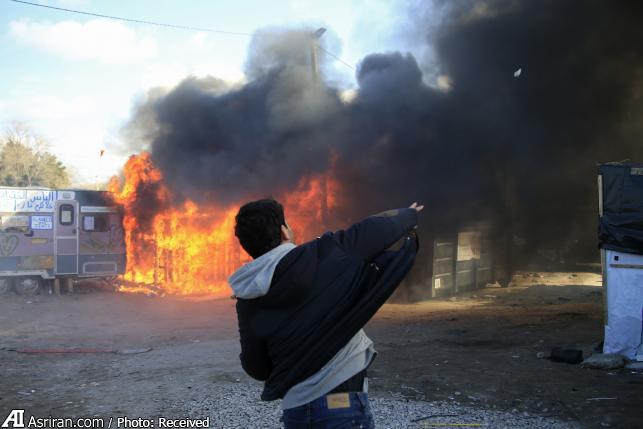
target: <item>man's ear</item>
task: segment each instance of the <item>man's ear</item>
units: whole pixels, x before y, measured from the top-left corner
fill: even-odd
[[[291,240],[290,232],[286,226],[285,225],[281,225],[281,238],[282,242],[286,242]]]

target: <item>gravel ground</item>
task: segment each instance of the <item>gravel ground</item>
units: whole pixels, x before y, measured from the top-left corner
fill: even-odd
[[[453,425],[479,425],[483,427],[520,429],[535,428],[565,429],[580,428],[577,424],[570,423],[525,413],[493,411],[460,406],[455,404],[419,401],[407,399],[396,393],[387,397],[376,394],[370,398],[377,428],[423,428]],[[281,412],[278,401],[264,402],[259,400],[261,389],[260,384],[241,382],[218,382],[212,385],[207,394],[201,394],[199,399],[193,399],[188,402],[176,402],[170,405],[171,415],[198,418],[210,416],[212,428],[279,428]]]
[[[641,428],[643,373],[627,369],[608,371],[587,369],[541,358],[557,345],[589,351],[602,335],[602,297],[598,286],[566,285],[558,275],[549,285],[528,284],[505,289],[491,288],[451,300],[435,300],[412,304],[386,304],[365,328],[380,353],[369,371],[373,406],[378,428],[400,427],[421,428],[443,424],[483,424],[487,427]],[[210,417],[213,427],[279,427],[279,403],[259,402],[261,384],[249,378],[240,368],[238,328],[233,300],[92,293],[57,296],[40,295],[28,298],[5,294],[0,301],[0,422],[10,409],[24,409],[36,415],[147,418]],[[69,348],[152,349],[140,354],[22,354],[9,350],[16,348]],[[549,277],[528,277],[532,281],[549,281]],[[566,274],[572,282],[581,276]]]

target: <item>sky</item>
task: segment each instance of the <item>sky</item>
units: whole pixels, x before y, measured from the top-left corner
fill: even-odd
[[[130,154],[122,150],[121,130],[131,115],[133,106],[154,86],[170,88],[188,76],[215,76],[231,82],[243,82],[245,58],[250,36],[175,29],[92,17],[0,0],[0,132],[16,122],[26,123],[50,143],[50,150],[70,169],[75,185],[102,182],[118,172]],[[378,0],[277,0],[273,1],[247,0],[222,1],[200,0],[183,1],[177,0],[32,0],[36,3],[101,14],[194,27],[251,34],[258,29],[277,26],[297,28],[303,26],[328,28],[324,41],[328,49],[351,65],[356,65],[368,53],[398,50],[413,51],[397,30],[404,25],[405,13],[399,2]],[[328,79],[343,90],[355,86],[355,70],[334,60],[329,66]]]

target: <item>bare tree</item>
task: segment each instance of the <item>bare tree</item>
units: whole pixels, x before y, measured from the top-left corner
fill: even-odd
[[[69,175],[65,167],[57,157],[48,151],[48,144],[44,138],[32,130],[29,126],[19,123],[15,123],[7,129],[0,139],[0,185],[11,186],[33,186],[64,187],[69,185]]]

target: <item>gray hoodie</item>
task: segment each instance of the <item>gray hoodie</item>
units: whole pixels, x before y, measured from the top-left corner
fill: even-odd
[[[285,243],[280,245],[256,259],[244,265],[231,275],[228,280],[233,290],[236,297],[244,299],[252,299],[267,295],[275,269],[280,260],[289,252],[297,246],[291,243]]]
[[[289,389],[282,401],[282,409],[294,408],[312,401],[327,393],[337,386],[368,367],[377,354],[372,343],[361,328],[354,337],[325,365],[316,373]],[[238,269],[228,280],[236,297],[244,299],[252,299],[267,295],[276,267],[282,258],[296,246],[291,243],[284,243]],[[364,391],[367,391],[367,383],[365,379]]]

